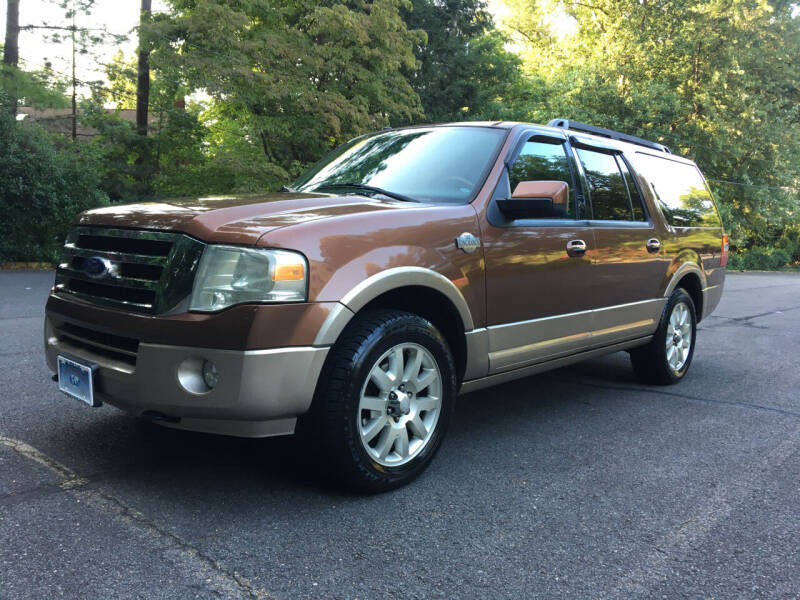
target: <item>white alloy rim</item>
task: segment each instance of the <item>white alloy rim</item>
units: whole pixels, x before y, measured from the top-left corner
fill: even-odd
[[[689,308],[685,302],[679,302],[673,307],[667,327],[666,344],[666,353],[667,361],[670,367],[675,373],[679,373],[686,363],[688,359],[691,348],[692,340],[692,322]]]
[[[431,352],[422,346],[414,343],[401,343],[390,348],[374,363],[361,390],[357,419],[357,425],[362,445],[372,459],[380,465],[394,467],[408,463],[430,443],[440,415],[442,400],[442,379],[439,367]]]

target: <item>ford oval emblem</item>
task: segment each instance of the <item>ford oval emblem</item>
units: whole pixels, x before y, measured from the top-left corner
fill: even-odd
[[[82,268],[82,272],[88,276],[97,279],[116,274],[117,268],[108,258],[94,256],[86,259],[83,264]]]

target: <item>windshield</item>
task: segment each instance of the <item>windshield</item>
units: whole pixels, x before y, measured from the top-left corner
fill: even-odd
[[[340,184],[358,184],[376,187],[391,193],[424,202],[465,203],[471,201],[488,172],[506,133],[504,129],[471,126],[465,127],[454,126],[407,129],[383,132],[353,140],[339,147],[305,172],[291,186],[298,191],[325,191],[326,186]],[[362,189],[361,193],[380,193]]]

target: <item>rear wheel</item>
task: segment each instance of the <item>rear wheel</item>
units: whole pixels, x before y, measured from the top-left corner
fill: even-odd
[[[645,383],[664,385],[674,384],[681,380],[687,372],[693,358],[696,336],[696,316],[694,304],[689,294],[682,288],[677,288],[669,298],[657,329],[651,341],[648,345],[632,350],[630,354],[634,371],[639,379]]]
[[[331,351],[318,383],[312,410],[308,418],[315,421],[313,429],[322,449],[320,456],[323,468],[339,482],[362,491],[377,492],[389,490],[410,482],[427,467],[442,442],[452,413],[456,389],[455,367],[451,352],[443,337],[429,321],[411,313],[375,309],[360,315],[348,327]]]

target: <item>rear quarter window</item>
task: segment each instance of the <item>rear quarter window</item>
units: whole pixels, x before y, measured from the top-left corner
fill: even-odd
[[[636,153],[634,166],[647,181],[669,224],[675,227],[721,227],[721,221],[713,201],[713,197],[699,169],[694,165],[641,153]]]

